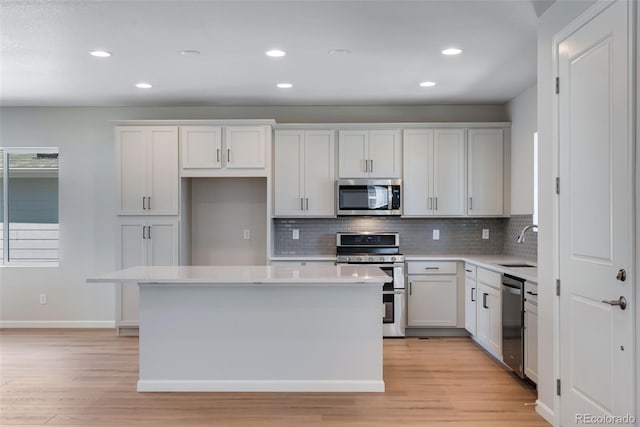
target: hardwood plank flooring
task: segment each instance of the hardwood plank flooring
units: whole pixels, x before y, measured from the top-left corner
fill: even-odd
[[[113,330],[34,330],[0,329],[0,425],[5,426],[139,426],[337,426],[380,427],[384,426],[549,427],[528,403],[536,400],[535,390],[517,379],[468,338],[388,339],[384,341],[384,365],[385,393],[136,393],[138,369],[138,337],[117,337]]]

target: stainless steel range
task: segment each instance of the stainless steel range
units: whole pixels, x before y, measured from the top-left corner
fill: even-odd
[[[364,263],[376,266],[383,270],[386,274],[393,278],[392,282],[383,284],[383,337],[404,337],[406,321],[406,300],[404,256],[400,254],[399,233],[337,233],[337,264],[359,264]]]

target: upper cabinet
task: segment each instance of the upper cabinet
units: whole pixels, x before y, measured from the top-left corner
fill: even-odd
[[[181,128],[181,176],[185,177],[246,176],[267,176],[268,170],[271,134],[269,126],[186,126]]]
[[[406,129],[403,134],[403,173],[404,203],[403,216],[461,216],[465,214],[464,206],[465,172],[465,158],[464,129]]]
[[[177,215],[179,202],[178,145],[178,128],[174,126],[117,126],[116,131],[116,155],[118,206],[117,210],[119,215]]]
[[[275,207],[275,216],[293,217],[300,216],[330,217],[335,216],[335,130],[277,130],[275,134],[274,153]]]
[[[401,178],[401,130],[343,130],[339,132],[339,178]]]
[[[504,210],[503,201],[503,129],[468,129],[468,186],[467,215],[472,216],[496,216],[503,215]]]

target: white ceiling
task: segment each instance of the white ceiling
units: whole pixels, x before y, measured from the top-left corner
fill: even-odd
[[[278,105],[415,105],[453,103],[504,103],[536,82],[536,18],[554,0],[332,1],[2,1],[0,12],[0,103],[11,106]],[[287,56],[278,60],[266,57],[263,52],[273,48],[285,49]],[[100,59],[89,56],[88,51],[99,48],[113,52],[112,58]],[[439,51],[450,46],[463,48],[462,55],[445,57]],[[151,90],[136,89],[134,83],[145,80],[155,85]],[[426,79],[438,83],[434,88],[422,88],[417,85]],[[330,55],[330,49],[349,49],[350,55]],[[197,56],[184,56],[179,53],[187,48],[202,52]],[[286,90],[275,88],[278,82],[291,82],[295,87]]]

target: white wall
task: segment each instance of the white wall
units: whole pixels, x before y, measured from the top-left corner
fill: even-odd
[[[533,135],[537,128],[537,88],[534,84],[508,103],[506,107],[509,119],[512,123],[511,130],[511,215],[533,214]]]
[[[0,268],[0,326],[111,326],[114,318],[114,291],[112,285],[87,285],[84,281],[88,277],[114,269],[115,186],[112,120],[155,119],[254,119],[271,118],[281,122],[360,122],[507,121],[504,105],[490,105],[468,106],[447,105],[443,106],[364,106],[360,107],[310,106],[280,107],[226,107],[68,108],[0,107],[0,146],[45,147],[60,147],[59,209],[60,219],[60,266],[56,268]],[[39,305],[39,296],[42,292],[48,295],[48,305]]]
[[[552,68],[553,36],[594,3],[593,1],[570,1],[561,0],[554,3],[538,20],[538,54],[537,115],[539,150],[539,219],[538,248],[538,274],[539,356],[538,364],[539,374],[537,411],[552,423],[555,412],[555,375],[553,363],[554,349],[554,322],[557,322],[554,305],[555,299],[555,284],[554,259],[558,258],[554,245],[554,234],[555,220],[554,216],[555,190],[555,180],[557,168],[557,158],[552,145],[553,106],[555,101],[555,81],[556,71]]]

